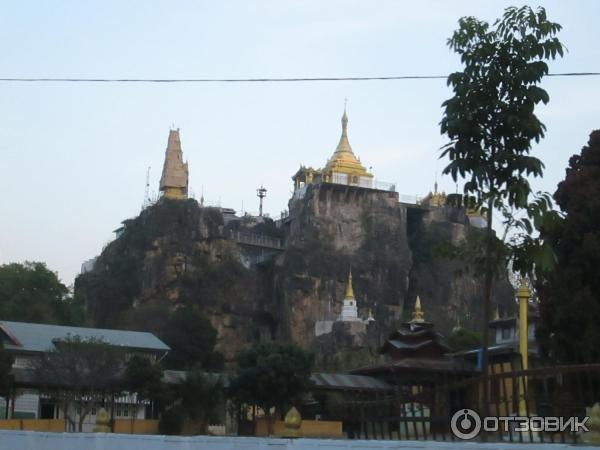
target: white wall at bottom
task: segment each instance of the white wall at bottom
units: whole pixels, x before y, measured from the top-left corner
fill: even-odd
[[[0,431],[0,449],[21,450],[188,450],[226,450],[230,449],[249,450],[306,450],[320,448],[329,450],[358,449],[456,449],[487,450],[506,449],[509,445],[505,443],[476,443],[420,441],[377,441],[302,439],[280,439],[237,437],[213,437],[205,436],[183,437],[161,436],[142,436],[95,433],[52,433],[13,431]],[[540,450],[548,448],[547,444],[510,444],[511,450]],[[552,444],[552,450],[576,449],[574,446],[563,444]]]

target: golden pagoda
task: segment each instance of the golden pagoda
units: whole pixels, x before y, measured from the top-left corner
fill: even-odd
[[[350,270],[347,284],[345,298],[354,300],[354,295],[352,283],[352,274],[351,270]]]
[[[364,187],[373,187],[373,175],[367,171],[360,161],[354,154],[348,139],[347,129],[348,121],[348,117],[345,108],[342,118],[342,134],[337,147],[334,153],[328,161],[325,167],[322,171],[322,180],[326,182],[353,185]]]
[[[179,133],[179,129],[174,130],[170,130],[161,179],[159,188],[165,198],[172,199],[186,199],[188,196],[188,164],[183,162],[183,158]]]
[[[419,296],[417,296],[414,309],[413,316],[411,323],[420,323],[425,322],[424,318],[424,314],[421,307],[421,301]]]
[[[434,186],[434,191],[432,192],[430,191],[427,196],[420,201],[420,204],[424,206],[435,207],[441,207],[446,205],[447,201],[447,196],[445,192],[438,192],[438,184],[436,179]]]
[[[335,151],[332,156],[328,159],[324,168],[318,169],[301,165],[299,169],[292,177],[294,184],[294,194],[293,198],[302,198],[304,195],[308,186],[313,184],[326,183],[355,186],[365,188],[374,188],[374,177],[354,154],[348,138],[348,116],[345,107],[342,119],[342,134]],[[390,184],[389,190],[395,190],[394,185]]]

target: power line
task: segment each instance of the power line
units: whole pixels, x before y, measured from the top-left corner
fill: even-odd
[[[383,81],[406,80],[447,79],[447,75],[409,75],[407,76],[381,76],[359,77],[302,77],[280,78],[166,78],[162,79],[158,78],[16,78],[0,78],[0,82],[47,82],[70,83],[267,83],[290,82],[324,82],[347,81]],[[600,76],[600,72],[569,72],[567,73],[552,73],[546,75],[552,77],[577,77]]]

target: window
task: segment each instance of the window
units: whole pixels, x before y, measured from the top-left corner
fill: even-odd
[[[125,404],[123,408],[123,414],[126,418],[129,414],[129,405],[127,404]]]
[[[512,329],[509,327],[505,327],[503,328],[502,329],[502,338],[503,340],[507,340],[511,338],[512,336]]]

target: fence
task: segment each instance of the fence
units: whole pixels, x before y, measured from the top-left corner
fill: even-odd
[[[600,401],[600,364],[589,365],[561,366],[495,373],[484,376],[464,378],[458,377],[446,383],[426,386],[413,384],[400,386],[391,394],[366,397],[362,392],[361,397],[347,398],[343,406],[346,431],[350,438],[366,439],[457,440],[450,427],[452,417],[456,411],[471,409],[483,416],[522,416],[576,418],[581,421],[588,415],[592,406]],[[493,432],[482,432],[475,438],[488,441],[551,443],[578,443],[586,441],[586,433],[575,433],[568,429],[549,432],[540,430],[516,431],[515,426],[500,426]],[[484,389],[488,390],[488,402],[484,404]]]

